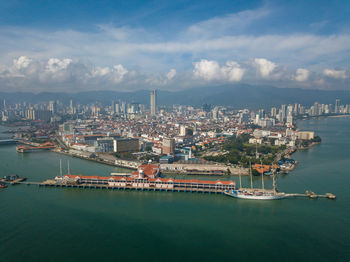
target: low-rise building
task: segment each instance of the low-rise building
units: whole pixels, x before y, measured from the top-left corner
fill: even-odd
[[[139,140],[135,138],[128,138],[124,139],[120,138],[118,138],[114,140],[114,152],[120,153],[127,152],[135,152],[139,151]]]
[[[302,140],[310,140],[314,138],[314,132],[312,131],[299,131],[298,134],[298,138]]]

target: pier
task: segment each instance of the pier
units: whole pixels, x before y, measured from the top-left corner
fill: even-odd
[[[18,140],[10,139],[2,139],[4,140],[0,140],[0,145],[4,145],[17,144],[18,142]]]
[[[287,192],[286,195],[288,197],[307,197],[313,199],[321,198],[336,199],[336,197],[335,195],[331,193],[327,193],[322,195],[317,194],[309,190],[308,190],[304,193],[306,194],[292,193],[289,194]]]
[[[90,189],[99,189],[120,190],[124,190],[147,191],[170,192],[177,192],[194,193],[223,194],[225,190],[217,189],[213,189],[193,188],[189,188],[185,187],[169,189],[170,188],[155,188],[157,187],[151,188],[140,187],[128,186],[113,186],[98,184],[69,184],[57,183],[53,180],[46,180],[42,182],[27,182],[29,181],[15,183],[18,184],[28,185],[33,185],[41,187],[67,188]]]
[[[16,175],[11,175],[13,176],[8,176],[0,179],[1,184],[2,183],[9,184],[13,185],[18,184],[26,180],[26,178],[24,177],[19,177]]]
[[[118,190],[128,190],[141,191],[173,192],[196,193],[219,194],[224,194],[224,189],[207,188],[185,187],[169,188],[151,187],[147,188],[139,186],[125,185],[127,186],[113,186],[102,184],[86,184],[88,183],[80,184],[73,184],[59,183],[54,180],[46,180],[42,182],[31,182],[27,181],[17,182],[14,184],[33,185],[43,187],[65,188],[88,189],[95,189]],[[335,200],[336,196],[331,193],[321,194],[317,194],[309,190],[307,190],[304,194],[300,193],[285,193],[286,198],[296,198],[303,197],[311,199],[326,198],[331,200]]]

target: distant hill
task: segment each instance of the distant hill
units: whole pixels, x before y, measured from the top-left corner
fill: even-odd
[[[267,86],[235,85],[230,86],[206,87],[183,90],[171,92],[172,91],[158,91],[157,98],[159,105],[168,105],[177,104],[198,106],[207,103],[207,104],[239,107],[260,108],[276,105],[292,103],[300,103],[306,105],[311,105],[316,101],[320,103],[334,104],[335,99],[339,98],[343,104],[350,104],[350,91],[336,90],[337,91],[316,90],[293,88],[279,88]],[[90,103],[98,101],[104,104],[108,104],[113,100],[149,104],[149,90],[140,90],[131,92],[107,91],[91,91],[75,93],[62,93],[44,92],[36,94],[32,93],[21,93],[23,92],[10,93],[0,92],[0,99],[6,99],[9,103],[23,101],[34,103],[42,102],[52,100],[59,100],[68,104],[71,98],[76,102],[85,103]]]

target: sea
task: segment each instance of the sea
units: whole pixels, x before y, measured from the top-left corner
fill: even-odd
[[[32,185],[16,185],[0,190],[0,261],[181,261],[350,261],[350,117],[336,118],[329,117],[303,120],[296,123],[301,130],[314,130],[322,139],[322,143],[310,149],[296,152],[292,157],[299,162],[295,170],[287,175],[280,175],[277,181],[280,192],[303,193],[308,189],[320,194],[330,192],[337,196],[337,200],[299,198],[265,201],[235,199],[221,194],[150,192],[97,189],[49,188]],[[71,173],[76,174],[105,176],[112,172],[126,172],[126,169],[118,168],[51,152],[36,152],[24,154],[17,153],[14,145],[2,145],[0,149],[0,176],[17,174],[35,182],[53,178],[59,174],[59,161],[61,158],[66,173],[70,161]],[[238,177],[200,177],[203,179],[220,180],[234,180],[238,183]],[[3,132],[9,128],[1,126],[0,131],[1,139],[9,136]],[[261,186],[261,178],[254,177],[255,186]],[[271,178],[266,178],[265,186],[271,186]],[[249,179],[245,177],[242,184],[249,186]]]

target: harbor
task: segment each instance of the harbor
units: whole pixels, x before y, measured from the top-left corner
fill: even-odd
[[[63,175],[68,173],[87,176],[108,176],[112,173],[129,173],[133,171],[46,151],[24,154],[17,153],[14,145],[0,147],[0,155],[2,163],[1,177],[12,173],[28,179],[18,184],[0,190],[1,199],[0,208],[3,240],[0,249],[5,260],[34,260],[38,257],[62,257],[62,250],[69,252],[68,261],[100,259],[101,254],[100,249],[104,250],[106,259],[115,259],[115,245],[118,244],[118,257],[132,255],[136,245],[139,251],[132,258],[151,261],[155,253],[150,251],[155,240],[159,245],[159,255],[165,255],[177,248],[184,252],[197,253],[191,259],[212,260],[232,257],[233,251],[237,260],[253,259],[260,261],[262,257],[278,261],[290,250],[291,242],[300,252],[294,255],[295,259],[306,260],[331,261],[335,254],[345,254],[341,257],[346,261],[347,240],[350,236],[347,229],[350,225],[348,220],[350,199],[348,193],[349,178],[344,168],[348,161],[349,141],[346,137],[349,131],[349,120],[334,118],[330,119],[301,121],[301,128],[313,130],[317,129],[324,142],[309,151],[297,151],[292,158],[299,162],[292,174],[278,176],[278,187],[281,192],[302,194],[276,201],[262,201],[234,199],[219,193],[208,193],[159,189],[139,189],[115,187],[76,185],[48,185],[49,181],[60,175],[59,168],[59,158],[63,161],[62,171]],[[239,187],[239,177],[219,177],[176,175],[165,175],[165,178],[234,181]],[[316,199],[307,197],[305,189],[310,189],[317,194],[323,195],[327,192],[335,193],[337,199],[333,201],[321,196]],[[250,188],[250,177],[242,174],[242,188]],[[253,188],[261,188],[261,177],[253,175]],[[272,188],[272,176],[265,176],[265,190]],[[309,244],[317,241],[320,251],[316,254],[310,250]],[[12,246],[22,245],[27,252],[10,251]],[[272,248],[270,243],[274,243],[276,252],[266,252]],[[220,250],[220,255],[213,254],[212,248]],[[254,254],[248,254],[252,246],[257,250]],[[72,226],[79,226],[79,232],[72,231]],[[172,261],[180,259],[180,255],[176,255]],[[89,252],[81,252],[85,247]],[[70,160],[70,173],[67,165]],[[202,239],[201,245],[196,241]]]
[[[219,180],[215,181],[207,180],[163,178],[158,165],[150,163],[140,165],[137,170],[130,173],[114,173],[107,177],[97,176],[92,176],[74,175],[70,174],[70,167],[68,161],[68,174],[62,176],[62,163],[60,160],[60,176],[57,176],[53,179],[48,179],[42,182],[24,182],[27,178],[21,178],[16,175],[12,176],[5,176],[0,182],[9,183],[13,185],[18,184],[35,185],[47,187],[75,188],[90,189],[130,190],[143,191],[187,192],[194,193],[223,194],[234,197],[246,199],[263,200],[268,200],[299,197],[307,197],[312,199],[321,198],[336,199],[335,195],[331,193],[321,194],[316,194],[308,189],[304,194],[298,193],[282,193],[277,191],[275,180],[275,175],[273,175],[273,189],[268,189],[264,187],[264,175],[261,174],[262,188],[254,188],[251,172],[250,177],[251,188],[246,188],[242,187],[242,183],[241,176],[239,176],[239,188],[236,188],[236,184],[234,180],[228,181],[223,181]]]
[[[90,184],[86,183],[78,184],[68,184],[58,183],[54,180],[46,180],[42,182],[31,182],[27,181],[23,182],[18,182],[15,184],[31,185],[35,185],[41,187],[69,188],[86,189],[97,189],[120,190],[147,191],[162,192],[171,192],[196,193],[219,194],[225,194],[225,190],[223,189],[212,187],[214,188],[199,188],[195,186],[179,187],[173,188],[154,186],[155,187],[134,186],[130,185],[120,186],[112,186],[100,184]],[[321,194],[317,194],[309,190],[304,193],[284,193],[285,198],[294,198],[303,197],[312,199],[323,198],[332,199],[336,199],[335,195],[331,193]],[[245,188],[241,188],[242,191],[253,192],[249,189]],[[272,193],[272,190],[266,190],[266,192]]]

